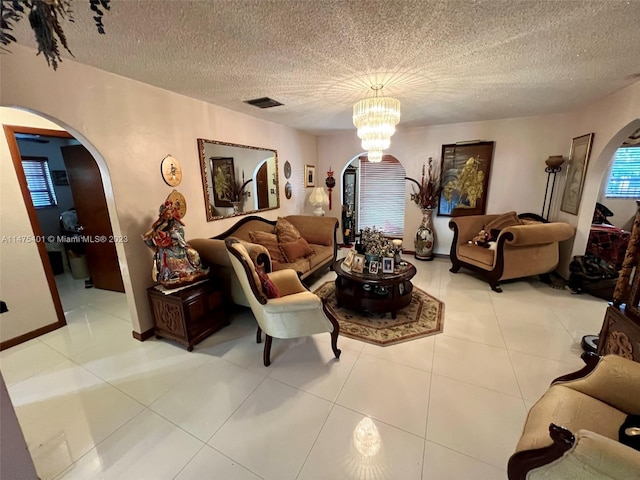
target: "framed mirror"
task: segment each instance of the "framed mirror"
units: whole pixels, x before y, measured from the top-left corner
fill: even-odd
[[[277,152],[276,150],[198,138],[198,144],[207,222],[233,216],[248,214],[279,208],[279,193]]]

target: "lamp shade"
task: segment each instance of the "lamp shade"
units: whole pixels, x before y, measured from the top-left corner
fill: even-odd
[[[323,216],[324,214],[323,205],[328,205],[329,201],[329,197],[323,187],[315,187],[312,191],[308,199],[308,203],[315,206],[314,215],[319,216]]]

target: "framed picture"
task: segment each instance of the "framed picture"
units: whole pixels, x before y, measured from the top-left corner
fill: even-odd
[[[382,272],[385,273],[393,273],[394,269],[394,259],[391,257],[383,257],[382,260]]]
[[[311,165],[305,165],[305,187],[314,187],[316,186],[315,177],[315,166]]]
[[[593,133],[588,134],[573,138],[571,146],[564,191],[560,209],[565,212],[572,214],[577,215],[582,194],[593,137]]]
[[[351,267],[351,271],[355,273],[363,273],[364,269],[364,263],[365,259],[364,255],[360,254],[355,254],[353,260]]]
[[[350,270],[353,263],[354,258],[355,254],[355,250],[350,250],[347,254],[342,264],[342,268],[348,270]]]
[[[54,185],[59,186],[69,185],[67,174],[66,170],[51,170],[51,174],[53,182]]]
[[[486,213],[486,203],[494,146],[494,141],[475,141],[473,142],[461,142],[454,144],[442,145],[442,159],[441,163],[442,187],[438,209],[438,216],[459,216],[478,215]]]
[[[380,262],[375,261],[371,261],[369,265],[369,266],[368,270],[370,274],[374,274],[374,275],[378,273],[379,267]]]
[[[230,200],[227,195],[230,187],[235,182],[234,163],[233,157],[210,157],[210,171],[212,172],[213,182],[213,193],[214,205],[218,207],[231,207],[232,205]]]

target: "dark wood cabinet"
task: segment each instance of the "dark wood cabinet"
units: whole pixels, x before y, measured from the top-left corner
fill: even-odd
[[[193,346],[214,332],[230,323],[226,312],[223,306],[223,292],[221,284],[215,278],[207,281],[170,294],[165,294],[152,286],[147,290],[155,326],[154,332],[156,337],[171,339],[186,346],[188,351],[193,351]]]
[[[610,305],[606,311],[604,322],[599,336],[598,349],[598,355],[616,354],[640,363],[640,324],[637,320],[630,316],[625,314],[625,304],[618,308]]]

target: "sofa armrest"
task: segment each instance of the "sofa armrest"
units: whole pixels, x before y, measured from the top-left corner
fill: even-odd
[[[587,430],[581,430],[577,433],[574,445],[561,457],[553,462],[530,471],[526,477],[529,480],[574,479],[586,480],[613,479],[627,479],[636,478],[640,469],[640,452],[635,450],[616,441]]]
[[[223,266],[231,268],[231,263],[227,251],[224,240],[205,238],[197,238],[188,242],[200,255],[201,259],[208,265],[212,265]],[[266,272],[271,272],[271,260],[268,250],[262,245],[239,240],[242,245],[244,245],[248,253],[255,265],[260,266],[264,266]]]
[[[554,382],[577,391],[606,403],[623,412],[629,414],[640,415],[640,367],[640,363],[615,355],[606,355],[600,359],[594,370],[584,377],[575,380]]]
[[[308,291],[306,291],[281,297],[269,299],[263,307],[265,312],[271,314],[278,313],[317,310],[322,308],[322,302],[318,296]]]
[[[521,246],[546,244],[563,241],[571,238],[574,234],[574,227],[566,223],[560,222],[555,222],[551,223],[530,224],[522,225],[516,225],[504,228],[500,233],[499,237],[511,234],[512,238],[507,237],[505,244],[509,246]]]
[[[300,280],[296,271],[292,269],[284,269],[269,273],[269,278],[273,281],[277,288],[280,295],[284,296],[307,291],[306,289]]]
[[[454,217],[449,220],[449,228],[455,232],[457,232],[457,244],[466,243],[478,234],[484,227],[487,223],[496,218],[500,215],[472,215],[468,216]]]
[[[197,238],[188,241],[188,244],[192,246],[199,254],[204,263],[210,266],[213,265],[217,265],[231,267],[230,261],[224,241],[225,240],[220,240],[208,238]]]

